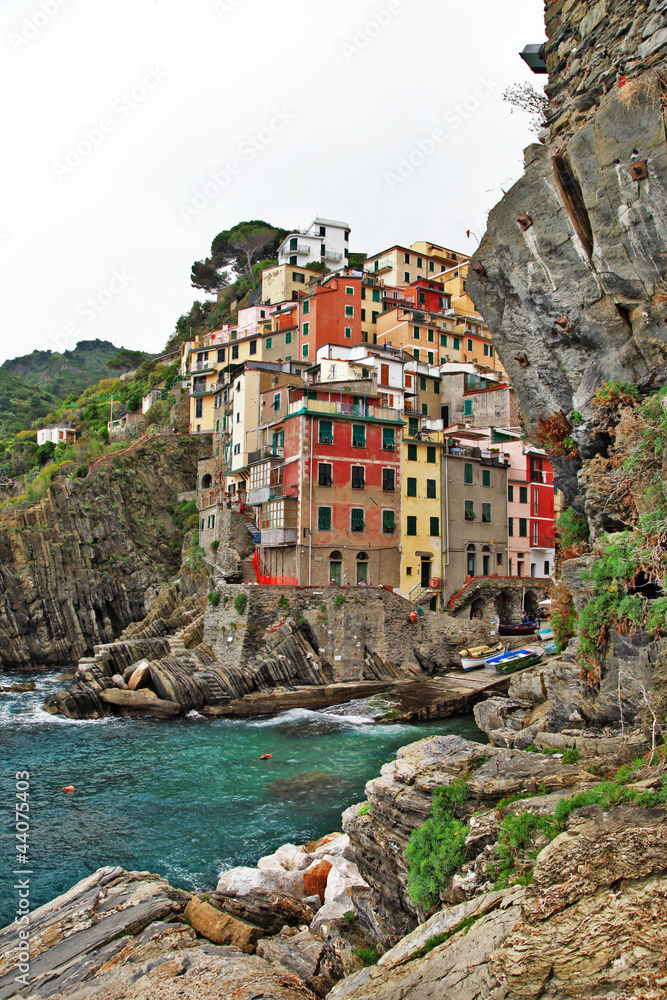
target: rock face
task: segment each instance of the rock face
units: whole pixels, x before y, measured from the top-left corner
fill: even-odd
[[[152,442],[131,455],[104,463],[85,480],[56,479],[46,499],[0,529],[0,670],[34,669],[71,664],[92,651],[94,645],[112,642],[129,623],[145,617],[158,585],[177,572],[180,562],[181,533],[170,513],[176,493],[189,487],[195,475],[200,442],[188,437],[170,437]]]
[[[617,378],[655,387],[665,382],[665,239],[667,235],[667,149],[664,138],[664,93],[660,75],[667,51],[667,23],[664,5],[653,0],[597,0],[556,0],[547,5],[549,128],[540,136],[544,141],[525,150],[525,174],[490,214],[488,229],[472,262],[467,288],[492,330],[495,345],[517,391],[530,434],[536,430],[536,419],[576,411],[584,418],[572,432],[584,460],[604,448],[604,439],[591,439],[588,425],[593,394],[604,383]],[[556,476],[569,504],[577,493],[576,464],[556,458]]]

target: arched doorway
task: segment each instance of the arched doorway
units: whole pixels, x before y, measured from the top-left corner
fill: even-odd
[[[342,581],[342,556],[341,552],[337,550],[333,550],[330,555],[329,560],[329,578],[330,584],[340,586]]]
[[[365,552],[358,552],[356,558],[356,580],[357,584],[368,585],[368,554]]]
[[[482,572],[484,576],[489,576],[491,571],[491,547],[485,544],[482,548]]]
[[[539,616],[539,612],[538,599],[535,593],[531,590],[527,590],[524,595],[523,608],[526,614],[527,614],[531,621],[537,620]]]
[[[474,577],[476,572],[476,546],[472,543],[467,546],[466,554],[467,552],[466,571],[469,576]]]
[[[212,484],[212,476],[210,473],[206,473],[202,478],[201,483],[201,487],[203,490],[207,490],[211,488]]]
[[[484,604],[482,600],[478,599],[473,601],[470,608],[470,619],[484,619]]]
[[[502,591],[495,597],[495,610],[500,624],[508,625],[513,623],[516,613],[514,605],[518,604],[517,598],[513,596],[512,591]]]

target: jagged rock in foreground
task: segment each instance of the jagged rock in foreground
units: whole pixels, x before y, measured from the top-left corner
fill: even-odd
[[[162,878],[146,873],[128,873],[117,867],[100,869],[64,894],[31,914],[30,988],[16,981],[18,932],[14,924],[0,932],[0,999],[5,1000],[18,995],[34,998],[57,997],[66,1000],[186,1000],[218,1000],[222,997],[238,1000],[314,1000],[315,995],[284,967],[277,972],[266,960],[233,947],[219,946],[197,938],[194,930],[180,920],[191,895],[169,886]]]
[[[186,436],[172,436],[151,442],[133,454],[103,463],[87,479],[55,479],[47,496],[39,504],[0,527],[0,670],[31,670],[70,665],[91,652],[94,645],[112,642],[128,624],[144,617],[163,582],[177,573],[181,559],[181,531],[171,515],[177,492],[188,489],[194,479],[201,442]]]

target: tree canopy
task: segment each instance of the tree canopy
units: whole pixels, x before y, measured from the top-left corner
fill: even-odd
[[[203,289],[213,294],[229,284],[229,276],[224,269],[230,267],[239,275],[248,275],[253,281],[252,264],[261,258],[273,258],[277,254],[277,250],[284,238],[291,231],[272,226],[263,220],[249,220],[237,224],[228,230],[218,233],[212,241],[210,257],[193,263],[191,271],[191,283],[193,287]]]

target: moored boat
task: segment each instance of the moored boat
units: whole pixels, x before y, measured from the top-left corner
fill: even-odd
[[[520,625],[498,625],[498,633],[502,636],[515,636],[530,635],[534,633],[539,626],[539,622],[535,621],[523,623]]]
[[[487,661],[487,665],[495,668],[498,672],[505,673],[511,673],[515,671],[532,665],[540,661],[544,654],[543,648],[539,646],[530,647],[509,651],[491,658]]]
[[[461,658],[462,667],[465,672],[481,668],[485,666],[489,658],[496,656],[504,652],[505,647],[500,642],[493,647],[486,645],[459,650],[459,654]]]

